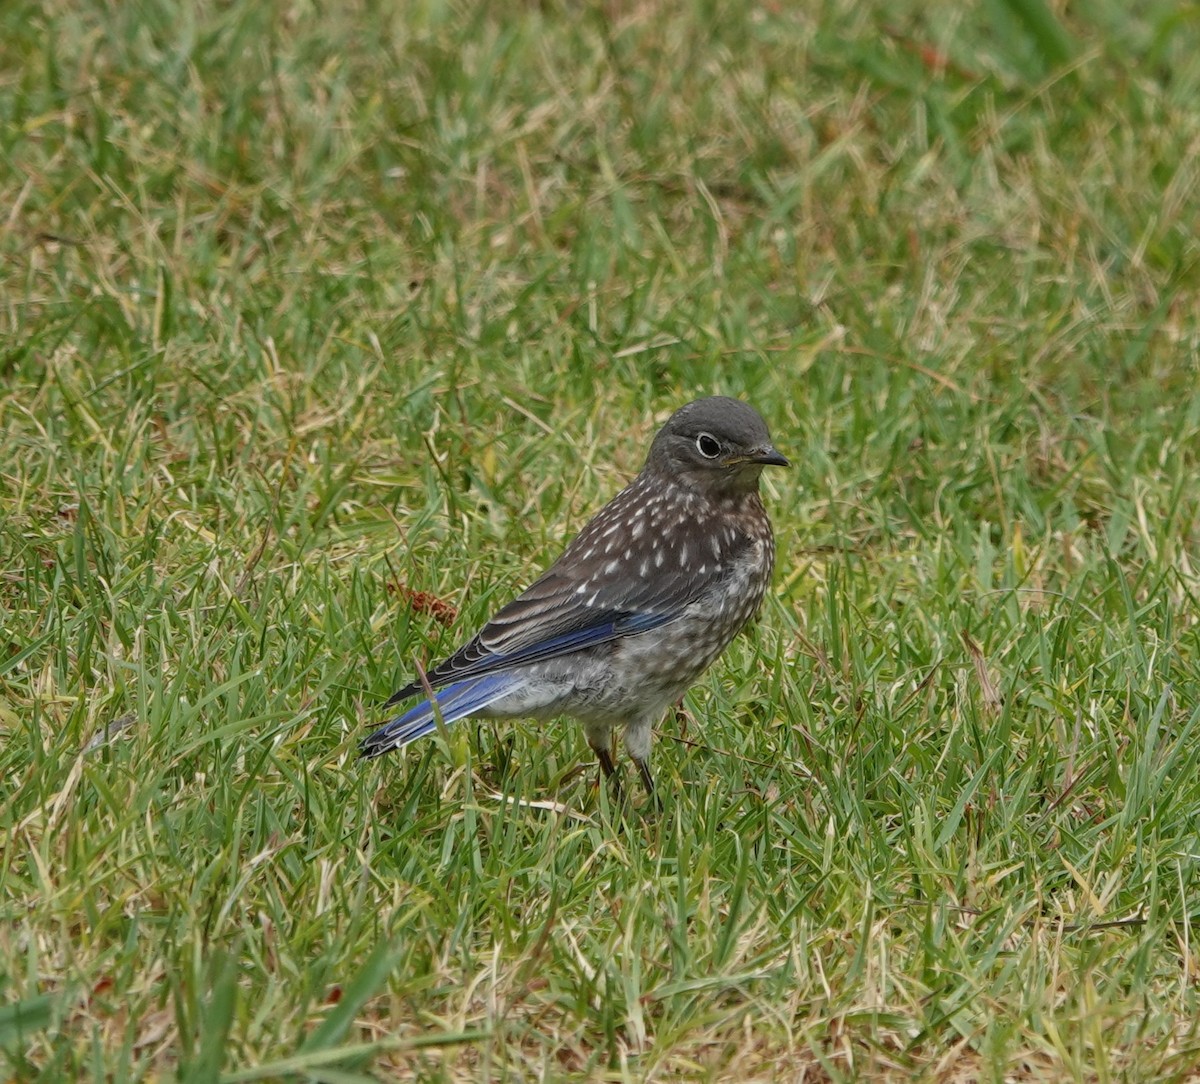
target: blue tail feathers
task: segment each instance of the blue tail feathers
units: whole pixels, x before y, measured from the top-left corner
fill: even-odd
[[[435,700],[444,723],[448,725],[479,711],[511,691],[519,682],[519,678],[510,672],[488,674],[459,681],[436,693]],[[437,727],[433,702],[426,699],[361,740],[359,750],[361,757],[372,758],[404,746],[431,733]]]

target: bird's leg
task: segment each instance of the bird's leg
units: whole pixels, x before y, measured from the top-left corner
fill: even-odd
[[[592,746],[604,775],[607,778],[611,778],[617,770],[609,750],[603,747]]]
[[[609,747],[588,741],[597,757],[604,776],[610,783],[616,797],[620,798],[622,794],[621,782]]]
[[[637,774],[642,776],[642,786],[646,787],[646,795],[650,798],[654,798],[654,778],[650,771],[650,762],[635,756],[633,761],[637,767]]]
[[[654,784],[653,778],[650,771],[648,759],[634,757],[634,761],[651,806],[660,813],[664,807]]]
[[[624,736],[627,750],[636,767],[643,786],[650,801],[654,808],[661,809],[661,801],[656,793],[653,778],[650,770],[651,730],[651,721],[647,719],[635,719],[626,725]]]

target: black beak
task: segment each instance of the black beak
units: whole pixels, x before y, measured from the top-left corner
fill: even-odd
[[[751,451],[746,458],[751,461],[763,465],[772,465],[784,467],[789,467],[791,463],[770,444]]]

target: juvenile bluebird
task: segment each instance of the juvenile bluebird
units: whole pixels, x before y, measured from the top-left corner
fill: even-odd
[[[474,638],[425,675],[445,724],[470,716],[551,718],[566,714],[579,720],[606,776],[613,776],[612,732],[619,727],[648,795],[655,797],[649,763],[653,722],[697,680],[759,608],[772,575],[776,545],[759,493],[759,476],[765,465],[788,466],[788,460],[773,447],[765,422],[752,407],[736,399],[712,396],[682,406],[656,435],[641,473],[585,526],[556,562],[520,596],[499,610]],[[426,698],[361,741],[361,756],[375,757],[427,735],[436,728],[434,703]],[[423,693],[425,684],[415,680],[392,695],[385,708]]]

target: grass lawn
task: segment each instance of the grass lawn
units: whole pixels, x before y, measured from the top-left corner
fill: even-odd
[[[345,3],[12,0],[0,7],[0,1080],[274,1080],[1137,1081],[1200,1078],[1200,14],[1175,2],[791,3]],[[474,722],[373,764],[355,746],[417,663],[440,659],[556,556],[569,537],[638,470],[653,431],[678,404],[716,392],[756,404],[794,468],[764,478],[780,559],[763,618],[658,726],[654,765],[666,808],[622,827],[577,725]]]

